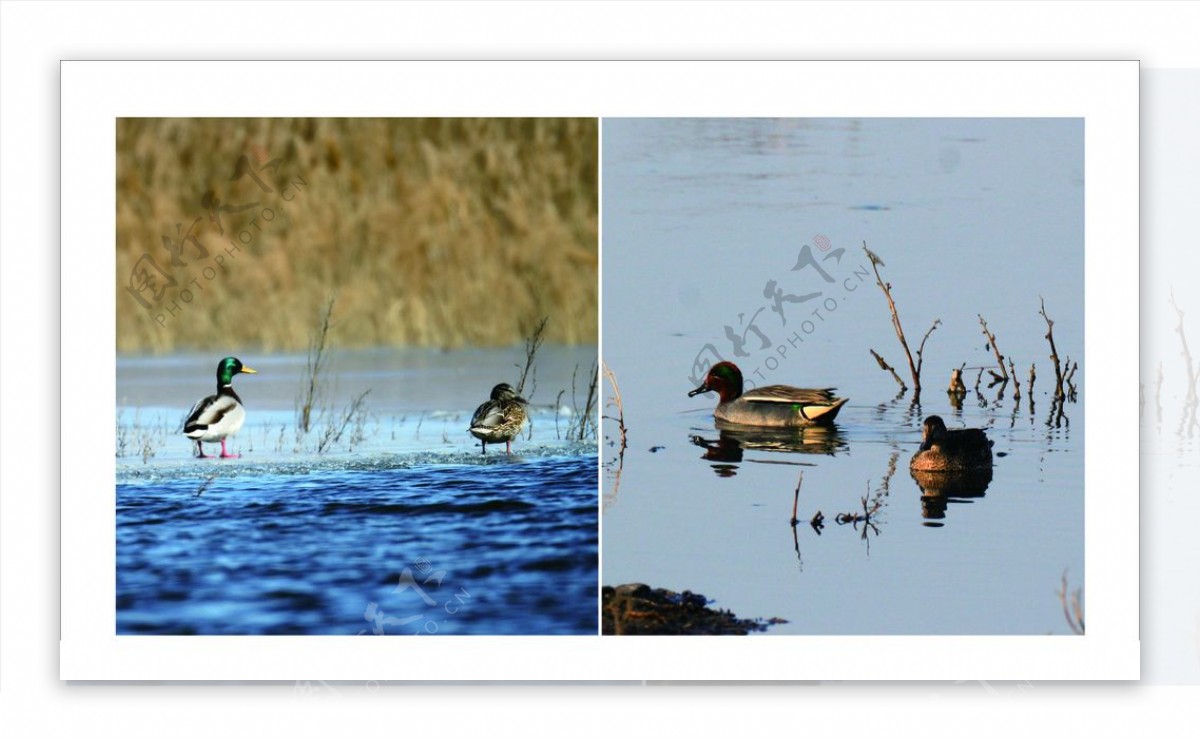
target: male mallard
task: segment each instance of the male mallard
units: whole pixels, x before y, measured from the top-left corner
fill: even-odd
[[[976,428],[948,430],[942,418],[935,415],[926,418],[923,425],[923,443],[910,462],[910,470],[936,472],[957,472],[977,470],[992,467],[992,443],[983,430]]]
[[[479,406],[475,412],[470,423],[469,432],[481,441],[483,451],[485,455],[487,442],[497,443],[502,441],[506,443],[506,450],[511,456],[511,440],[518,435],[526,420],[527,416],[524,406],[528,404],[508,383],[500,383],[492,389],[490,399]]]
[[[819,389],[804,389],[781,385],[758,387],[743,395],[743,379],[740,370],[731,362],[724,361],[712,366],[703,384],[688,393],[689,397],[715,390],[720,398],[713,416],[718,420],[740,425],[772,427],[796,427],[831,424],[848,399],[834,397],[833,388]]]
[[[242,427],[245,417],[245,412],[240,399],[232,387],[232,379],[235,374],[242,373],[254,374],[258,372],[244,365],[236,357],[226,357],[219,364],[217,370],[217,393],[201,399],[193,407],[183,429],[184,434],[195,441],[198,458],[210,457],[203,453],[202,443],[221,441],[221,458],[235,458],[240,456],[228,454],[225,438],[234,434]]]

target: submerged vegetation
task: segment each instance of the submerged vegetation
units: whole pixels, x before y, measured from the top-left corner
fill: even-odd
[[[517,343],[541,316],[555,316],[544,338],[564,344],[596,342],[598,319],[598,128],[595,119],[119,119],[116,140],[117,349],[125,353],[250,346],[266,351],[303,351],[308,347],[310,318],[330,294],[338,294],[342,346],[502,346]]]

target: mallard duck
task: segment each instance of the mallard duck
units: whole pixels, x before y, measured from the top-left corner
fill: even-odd
[[[245,412],[240,399],[232,387],[232,377],[239,373],[256,374],[257,371],[243,365],[241,361],[233,357],[226,357],[217,366],[217,393],[203,398],[194,405],[183,427],[183,433],[195,441],[197,458],[211,457],[203,453],[202,443],[221,441],[221,458],[236,458],[240,456],[227,453],[225,438],[236,433],[244,424]]]
[[[500,383],[492,389],[490,399],[479,406],[475,412],[470,423],[469,432],[481,441],[483,454],[486,454],[486,443],[491,443],[506,442],[506,452],[511,456],[511,440],[519,434],[527,418],[525,407],[528,403],[507,383]]]
[[[948,430],[942,418],[935,415],[926,418],[923,425],[923,443],[910,462],[910,470],[935,472],[940,471],[950,472],[969,471],[992,467],[992,443],[983,430],[973,428]]]
[[[770,427],[796,427],[831,424],[848,399],[834,397],[833,388],[817,389],[806,389],[780,385],[763,386],[743,394],[743,377],[737,366],[730,362],[724,361],[716,364],[709,371],[703,384],[688,393],[689,397],[715,390],[719,395],[719,402],[713,414],[717,420],[740,425]]]

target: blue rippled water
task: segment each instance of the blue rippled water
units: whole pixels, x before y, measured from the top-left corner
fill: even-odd
[[[311,468],[197,463],[117,479],[117,634],[394,634],[597,634],[597,463],[595,455],[560,451],[507,458],[464,455],[433,463],[385,456],[346,467]]]

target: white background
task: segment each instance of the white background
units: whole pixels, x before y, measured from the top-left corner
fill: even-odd
[[[332,736],[386,733],[526,737],[564,731],[571,734],[748,734],[774,727],[792,734],[1008,736],[1015,734],[1122,736],[1135,732],[1192,736],[1199,713],[1196,689],[1149,689],[1133,685],[961,684],[698,687],[429,687],[363,684],[323,685],[69,685],[58,682],[58,336],[58,58],[924,58],[1141,58],[1145,69],[1200,66],[1198,7],[1188,4],[962,4],[718,5],[472,5],[427,6],[286,4],[19,4],[0,4],[0,144],[2,148],[0,262],[3,340],[0,544],[0,729],[15,736]],[[1195,662],[1195,605],[1169,593],[1143,592],[1147,625],[1157,610],[1192,609],[1187,631],[1143,636]],[[91,442],[87,419],[78,419],[62,455]],[[1188,679],[1181,673],[1158,673],[1149,655],[1144,672],[1150,683]],[[86,378],[87,368],[63,368],[65,378]],[[1193,572],[1182,562],[1172,566],[1194,584]],[[1187,263],[1166,266],[1178,276]],[[1174,145],[1191,150],[1190,138]]]
[[[306,62],[63,62],[61,75],[62,149],[62,367],[87,367],[88,384],[65,383],[61,400],[69,418],[115,419],[115,398],[96,391],[114,387],[115,335],[112,312],[89,310],[116,302],[111,251],[75,245],[111,243],[113,223],[115,118],[122,115],[217,116],[328,114],[363,116],[583,114],[591,108],[605,115],[844,116],[1077,116],[1085,118],[1086,351],[1104,361],[1092,365],[1088,378],[1085,528],[1087,636],[963,637],[836,637],[778,636],[760,640],[646,638],[605,642],[599,638],[443,636],[433,640],[360,640],[351,635],[316,637],[148,637],[113,635],[115,513],[113,424],[100,425],[62,467],[62,487],[61,674],[65,679],[294,679],[309,675],[328,679],[665,680],[840,679],[1137,679],[1138,675],[1136,530],[1136,468],[1104,465],[1126,453],[1125,440],[1105,433],[1109,405],[1136,405],[1137,337],[1137,243],[1138,122],[1136,62],[860,62],[848,63],[760,62]],[[224,90],[219,100],[195,98],[214,79],[272,81],[266,93],[250,85]]]

